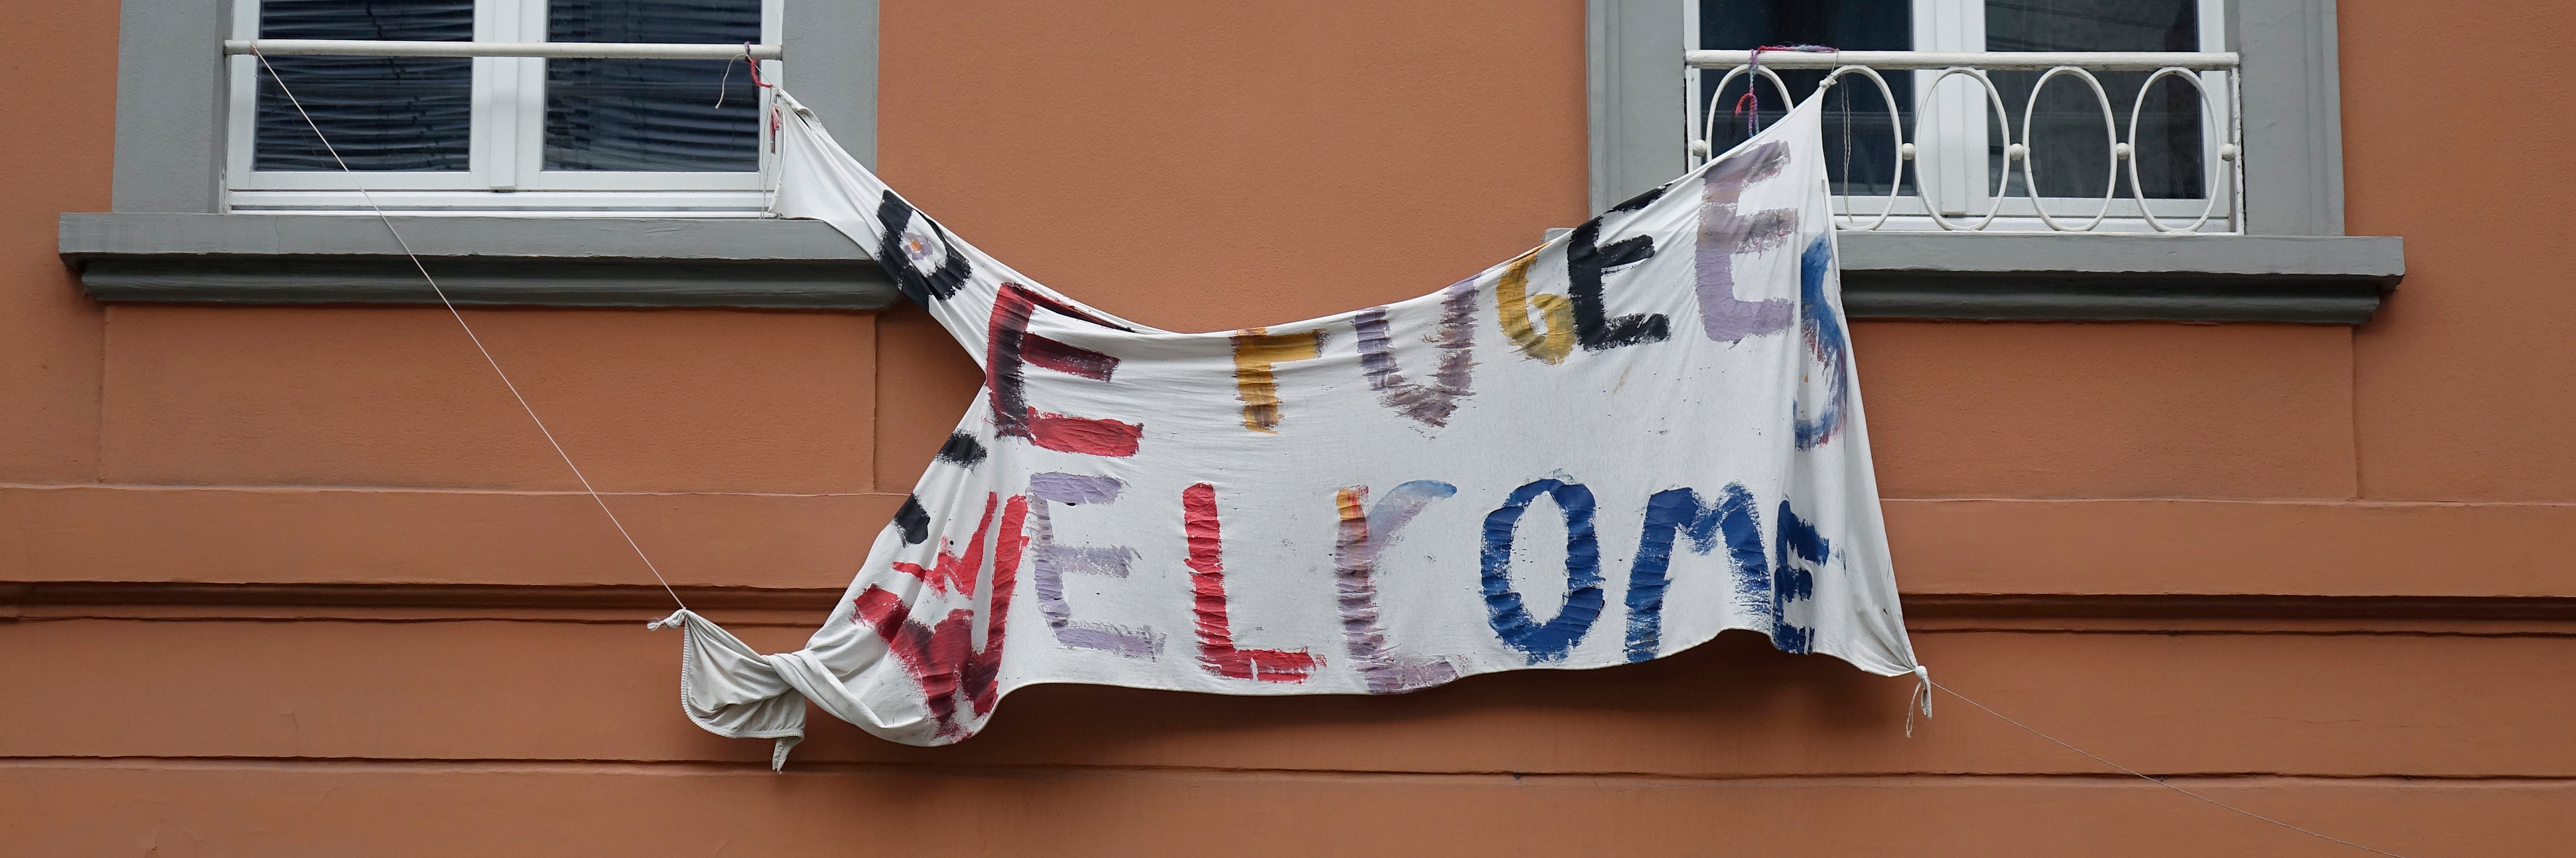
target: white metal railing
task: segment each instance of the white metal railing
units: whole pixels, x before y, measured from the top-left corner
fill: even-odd
[[[1838,227],[1849,230],[1916,230],[2135,233],[2233,233],[2242,221],[2241,118],[2236,99],[2238,55],[2231,52],[2059,52],[1761,51],[1757,65],[1752,51],[1692,50],[1684,58],[1688,68],[1727,71],[1712,90],[1701,132],[1691,145],[1693,159],[1706,159],[1722,112],[1715,101],[1736,78],[1758,72],[1786,104],[1796,101],[1774,69],[1828,70],[1818,90],[1841,84],[1846,76],[1863,76],[1875,85],[1887,111],[1895,158],[1885,198],[1875,207],[1838,194]],[[2032,119],[2041,93],[2058,77],[2070,77],[2088,86],[2100,107],[2109,159],[2101,199],[2042,197],[2034,165]],[[2138,126],[2149,91],[2168,78],[2192,89],[2200,107],[2206,176],[2203,200],[2148,199],[2138,178]],[[2122,140],[2111,97],[2094,72],[2150,72],[2130,102],[2127,138]],[[1990,71],[2041,71],[2020,112],[2019,136]],[[1880,71],[1906,71],[1915,75],[1917,124],[1909,136],[1892,90]],[[1984,169],[1987,110],[2004,132],[2003,168],[1995,172],[1992,190],[1967,176]],[[1975,82],[1983,93],[1954,91],[1939,99],[1938,87],[1955,77]],[[1925,169],[1921,161],[1927,149],[1947,149],[1946,169]],[[1936,119],[1929,141],[1923,122],[1946,113],[1979,115],[1975,122],[1951,115],[1947,126]],[[2009,189],[2016,165],[2022,177],[2022,199],[2013,199]],[[2120,179],[2125,169],[2130,198],[2119,200]],[[1910,166],[1916,179],[1909,195],[1904,180]]]
[[[747,55],[756,60],[781,60],[783,47],[775,45],[625,43],[515,42],[344,40],[234,39],[223,42],[225,55],[324,56],[479,57],[525,57],[575,59],[633,59],[738,60]]]

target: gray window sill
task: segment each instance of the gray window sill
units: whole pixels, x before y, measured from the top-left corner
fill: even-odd
[[[2403,274],[2402,240],[2394,237],[2027,235],[1954,233],[1846,233],[1842,237],[1845,306],[1853,317],[1973,320],[2232,321],[2356,324],[2367,320]],[[823,223],[796,220],[413,216],[394,220],[455,302],[475,305],[879,309],[900,300],[897,291],[860,248]],[[422,304],[434,300],[380,222],[365,216],[161,214],[64,214],[59,247],[89,293],[102,301],[267,304]]]
[[[1854,318],[1996,321],[2156,321],[2357,324],[2367,321],[2403,275],[2402,239],[2395,237],[2187,235],[2032,234],[1862,231],[1840,233],[1845,309]],[[1549,239],[1568,230],[1548,229]]]
[[[1854,317],[1974,320],[2224,321],[2359,324],[2368,320],[2405,273],[2401,237],[2321,236],[2003,234],[1858,232],[1841,235],[1845,310]]]
[[[873,260],[839,232],[822,222],[747,218],[620,218],[411,216],[392,219],[453,302],[474,305],[631,307],[723,307],[866,310],[884,308],[901,296]],[[67,213],[60,218],[59,249],[90,295],[102,301],[255,304],[423,304],[436,300],[382,223],[372,216]]]

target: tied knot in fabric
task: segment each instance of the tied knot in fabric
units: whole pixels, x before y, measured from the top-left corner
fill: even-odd
[[[1927,720],[1933,717],[1932,698],[1934,686],[1929,677],[1928,667],[1918,664],[1910,671],[1919,679],[1908,702],[1905,732],[1909,739],[1913,734],[1915,710],[1919,706],[1921,715]]]

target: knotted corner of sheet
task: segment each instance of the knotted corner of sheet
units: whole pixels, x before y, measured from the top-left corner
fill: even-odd
[[[782,770],[789,751],[803,739],[806,699],[771,661],[714,623],[684,608],[648,625],[651,630],[678,626],[684,633],[681,691],[684,714],[707,731],[731,738],[774,738],[772,771]]]

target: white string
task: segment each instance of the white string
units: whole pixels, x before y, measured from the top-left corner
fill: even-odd
[[[2235,813],[2321,839],[2390,858],[2406,857],[2327,835],[2242,809],[2166,782],[2083,750],[2004,715],[1929,679],[1927,674],[1920,679],[1923,683],[1947,693],[1968,704],[2023,730],[2104,765],[2151,782],[2178,793]]]
[[[470,326],[381,207],[341,156],[254,42],[252,53],[350,180],[440,301],[576,478],[659,583],[682,609],[686,609],[685,603],[587,479]]]

